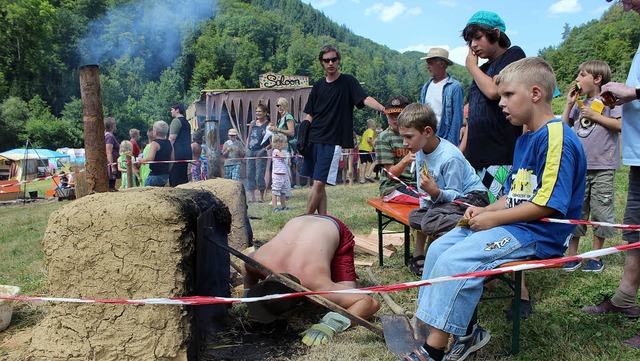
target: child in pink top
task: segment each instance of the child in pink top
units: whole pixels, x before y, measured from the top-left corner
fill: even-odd
[[[287,149],[288,144],[286,136],[280,133],[272,135],[271,143],[273,148],[272,155],[272,203],[274,208],[274,212],[278,212],[289,209],[286,205],[286,196],[290,191],[291,188],[289,172],[290,162],[290,155]],[[277,200],[280,200],[280,208],[278,208]]]

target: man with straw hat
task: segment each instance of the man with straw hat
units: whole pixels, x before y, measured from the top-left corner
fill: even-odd
[[[432,78],[422,87],[420,95],[420,103],[429,105],[437,116],[437,136],[448,141],[457,146],[459,145],[459,135],[463,120],[464,95],[462,87],[459,82],[450,76],[447,72],[447,68],[453,64],[449,57],[449,52],[442,48],[435,47],[428,50],[427,56],[419,58],[426,61],[426,66]]]

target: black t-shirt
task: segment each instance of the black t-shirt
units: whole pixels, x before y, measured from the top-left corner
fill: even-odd
[[[175,118],[181,122],[181,126],[173,145],[174,149],[174,156],[176,160],[188,160],[192,159],[191,142],[191,128],[189,123],[185,117],[182,116]]]
[[[506,118],[499,105],[499,99],[491,100],[484,95],[474,80],[469,88],[468,99],[469,104],[468,123],[468,136],[465,156],[474,168],[478,169],[494,165],[512,165],[513,157],[516,140],[522,133],[522,126],[513,126]],[[523,50],[517,46],[513,46],[494,61],[483,64],[480,68],[483,72],[492,78],[508,65],[525,57]]]
[[[315,82],[312,89],[305,107],[304,112],[313,116],[309,136],[309,143],[340,145],[344,148],[353,148],[353,107],[364,108],[364,101],[367,95],[355,77],[347,74],[340,74],[336,80],[330,83],[323,78]]]

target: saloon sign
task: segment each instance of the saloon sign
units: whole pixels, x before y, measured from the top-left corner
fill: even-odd
[[[299,76],[295,75],[291,76],[287,75],[271,73],[266,73],[259,76],[260,88],[271,88],[292,87],[307,86],[309,85],[309,81],[308,77],[304,76]]]

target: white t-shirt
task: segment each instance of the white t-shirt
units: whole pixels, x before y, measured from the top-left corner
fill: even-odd
[[[438,129],[441,121],[442,107],[443,109],[442,102],[443,89],[446,82],[447,78],[446,78],[436,83],[433,80],[427,89],[425,98],[425,102],[431,107],[435,114],[437,118],[437,123]]]

